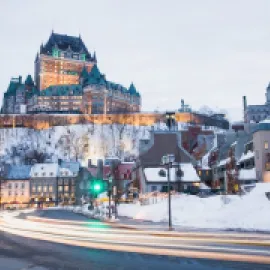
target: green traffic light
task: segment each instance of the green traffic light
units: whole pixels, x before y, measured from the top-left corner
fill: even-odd
[[[101,185],[98,183],[94,184],[94,186],[93,188],[95,189],[93,190],[97,192],[101,190]]]

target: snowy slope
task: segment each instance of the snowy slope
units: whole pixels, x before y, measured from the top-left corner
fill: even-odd
[[[150,127],[139,127],[115,124],[111,125],[83,124],[85,125],[58,126],[45,130],[37,130],[25,128],[4,129],[0,129],[0,155],[10,159],[10,162],[14,162],[15,159],[20,160],[20,157],[24,155],[24,153],[30,150],[37,150],[43,152],[49,153],[53,161],[57,160],[58,158],[67,159],[77,159],[85,163],[90,159],[94,160],[108,156],[117,156],[123,158],[123,157],[137,154],[138,144],[141,137],[148,137],[149,133]]]

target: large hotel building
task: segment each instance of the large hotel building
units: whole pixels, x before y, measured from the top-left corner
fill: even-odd
[[[42,44],[35,60],[35,75],[33,80],[30,74],[23,83],[22,77],[11,79],[8,89],[5,93],[1,112],[7,114],[32,113],[75,113],[98,114],[139,112],[141,107],[141,97],[132,82],[128,88],[108,80],[99,70],[95,53],[91,54],[80,37],[76,37],[52,33],[49,39],[45,45]]]

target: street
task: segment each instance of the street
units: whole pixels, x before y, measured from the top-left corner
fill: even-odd
[[[270,235],[251,234],[247,237],[243,234],[223,234],[211,236],[205,233],[182,233],[176,236],[171,236],[165,232],[157,232],[138,230],[130,230],[112,225],[94,220],[90,220],[74,213],[60,210],[46,210],[17,216],[13,213],[4,214],[0,220],[1,239],[0,254],[1,269],[124,269],[269,269],[270,259]],[[15,263],[22,266],[13,268]]]

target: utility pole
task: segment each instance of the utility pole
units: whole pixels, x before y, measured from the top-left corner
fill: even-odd
[[[109,179],[108,186],[108,190],[109,204],[109,219],[111,219],[111,199],[112,189],[111,191],[112,187],[112,176],[110,176]]]
[[[172,224],[171,209],[171,189],[170,178],[170,174],[171,162],[169,162],[167,168],[167,172],[168,188],[168,203],[169,219],[169,229],[171,232],[172,228]]]

